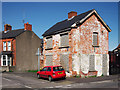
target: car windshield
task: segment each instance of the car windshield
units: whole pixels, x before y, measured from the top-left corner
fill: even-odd
[[[63,71],[64,70],[62,66],[58,66],[60,67],[53,67],[53,71]]]

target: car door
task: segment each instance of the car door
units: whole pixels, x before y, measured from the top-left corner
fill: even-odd
[[[46,74],[47,67],[44,67],[41,71],[40,76],[46,78],[47,77]]]
[[[52,72],[51,71],[51,67],[48,67],[47,71],[46,72],[47,79],[50,74],[50,77]]]

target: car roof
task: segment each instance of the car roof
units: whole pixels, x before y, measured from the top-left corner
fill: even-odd
[[[47,67],[59,67],[61,65],[56,65],[54,66],[44,66]]]

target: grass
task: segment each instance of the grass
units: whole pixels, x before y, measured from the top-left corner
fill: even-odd
[[[28,72],[38,72],[38,70],[28,70]]]
[[[14,72],[11,70],[9,70],[9,72]]]
[[[90,77],[96,77],[96,75],[92,76],[87,76]]]

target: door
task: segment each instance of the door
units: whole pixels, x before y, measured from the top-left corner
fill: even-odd
[[[42,77],[46,78],[47,77],[46,74],[47,67],[44,67],[40,72],[40,77]]]
[[[52,67],[48,67],[47,72],[46,70],[47,79],[50,74],[50,77],[52,73],[51,68]]]

